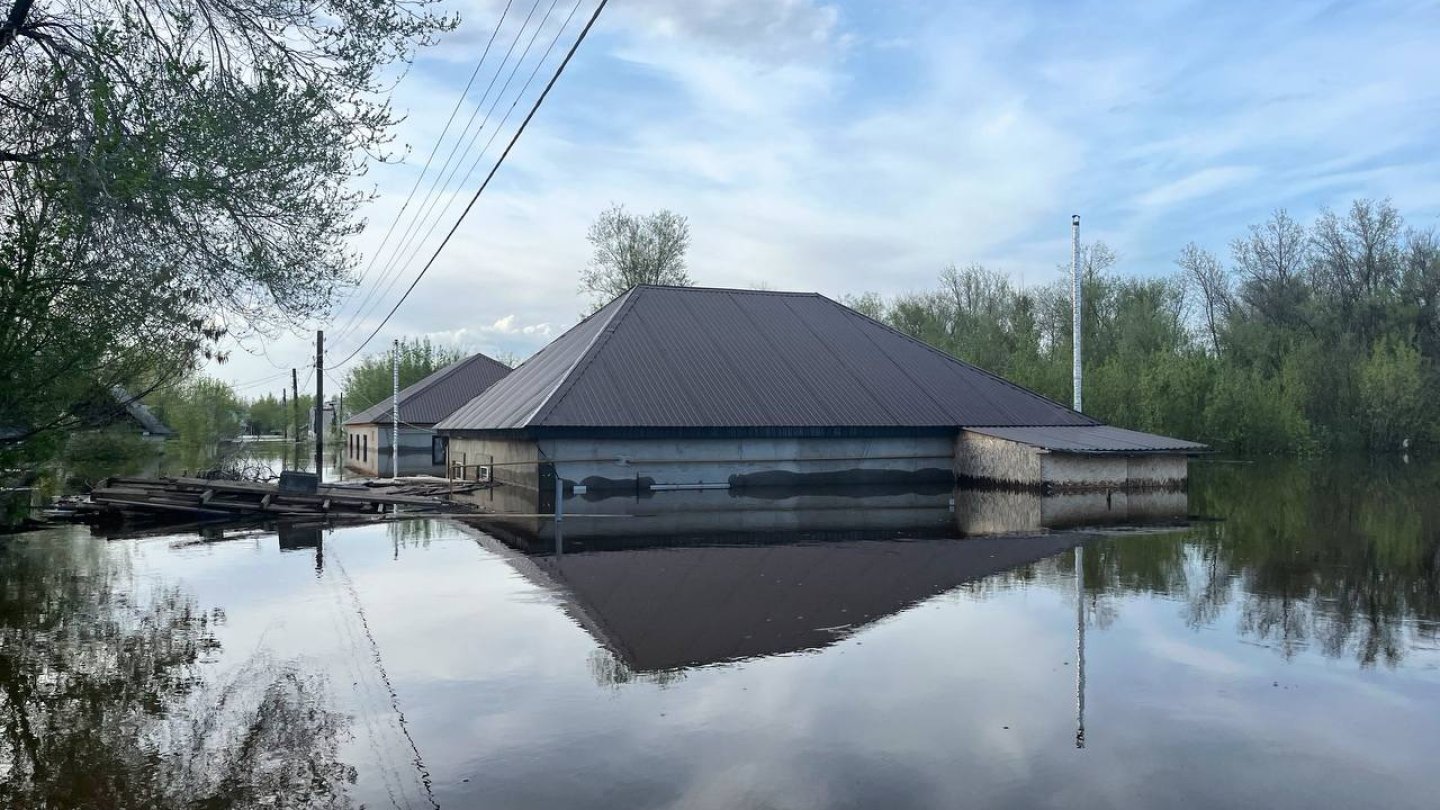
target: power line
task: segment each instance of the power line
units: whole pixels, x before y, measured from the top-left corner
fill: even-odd
[[[383,319],[360,345],[345,358],[337,363],[331,363],[332,367],[343,365],[357,355],[380,331],[408,297],[428,271],[463,222],[541,106],[598,19],[609,0],[600,0],[593,13],[505,148],[465,208],[410,285]]]
[[[406,199],[387,229],[380,244],[372,255],[355,287],[350,290],[337,309],[343,308],[353,297],[356,291],[363,285],[379,254],[383,252],[395,227],[398,223],[415,195],[449,130],[486,60],[493,44],[508,15],[513,0],[507,0],[500,18],[487,42],[480,58],[470,76],[440,134],[426,159],[425,163]],[[482,99],[476,110],[484,103]]]
[[[440,178],[450,166],[457,148],[465,139],[480,110],[484,108],[496,81],[503,72],[542,0],[535,0],[525,18],[521,23],[505,54],[480,99],[453,144],[444,164],[439,170],[404,230],[399,243],[393,247],[388,260],[382,261],[380,275],[371,286],[361,302],[337,333],[336,338],[337,342],[344,339],[358,323],[359,319],[374,307],[367,308],[378,291],[396,270],[395,261],[408,245],[414,231],[415,223],[427,216],[435,198],[437,185],[440,185]],[[495,107],[509,85],[508,79],[480,124],[480,130],[488,123]],[[524,60],[533,45],[534,35],[516,63],[516,70]],[[536,30],[537,36],[558,0],[552,0],[552,4]],[[371,264],[384,252],[385,242],[380,246],[372,257]],[[449,181],[453,176],[453,172],[444,178],[443,188],[448,188]],[[473,135],[465,148],[467,153],[472,147],[475,139]],[[404,212],[403,207],[392,226],[398,224]],[[414,185],[417,190],[424,177],[423,172]],[[407,198],[407,207],[414,193],[412,188],[411,198]],[[437,141],[437,151],[441,142]],[[389,234],[387,230],[387,242]],[[513,78],[514,69],[511,74]]]
[[[445,179],[445,184],[441,194],[431,199],[429,205],[412,224],[424,227],[424,233],[418,240],[412,241],[407,237],[391,261],[398,259],[398,253],[413,245],[413,249],[405,259],[395,267],[396,272],[390,279],[385,289],[375,301],[371,310],[380,305],[418,255],[453,204],[454,198],[450,197],[432,221],[429,216],[435,204],[441,197],[445,197],[449,190],[449,181],[455,176],[453,171]],[[492,129],[490,136],[456,188],[463,188],[490,149],[506,123],[531,85],[578,10],[581,0],[577,1],[542,56],[535,64],[526,80],[497,126]],[[541,30],[537,28],[526,47],[525,52],[512,70],[500,95],[496,97],[495,102],[487,116],[487,121],[514,77],[527,54],[531,49]],[[466,148],[467,155],[478,138],[481,130],[476,130]],[[546,21],[559,0],[552,0],[551,6],[546,15]],[[457,171],[460,164],[456,164]]]
[[[532,33],[478,127],[471,133],[468,121],[465,130],[470,136],[459,161],[452,163],[456,149],[465,135],[460,136],[441,170],[443,178],[437,175],[427,193],[426,198],[408,225],[400,241],[391,254],[384,270],[367,297],[368,308],[356,311],[336,341],[346,338],[362,325],[364,319],[380,306],[413,261],[453,203],[450,184],[459,168],[468,158],[480,134],[488,124],[560,0],[552,0],[543,17]],[[498,125],[491,130],[491,136],[456,189],[463,188],[480,160],[490,147],[555,47],[582,1],[577,0],[575,5],[538,61]],[[523,23],[490,85],[499,77],[524,32]],[[431,216],[438,201],[448,197],[433,222]],[[525,22],[529,21],[542,0],[537,0]],[[424,235],[416,239],[423,229]]]

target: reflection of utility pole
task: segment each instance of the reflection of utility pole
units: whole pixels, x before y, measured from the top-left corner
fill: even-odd
[[[1076,613],[1077,629],[1076,633],[1077,649],[1076,685],[1077,705],[1077,717],[1076,748],[1085,748],[1085,622],[1083,552],[1083,545],[1076,545],[1074,557],[1077,608]]]

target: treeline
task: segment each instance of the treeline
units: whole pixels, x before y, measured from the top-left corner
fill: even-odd
[[[1117,256],[1101,242],[1082,247],[1085,412],[1113,424],[1190,438],[1235,452],[1286,453],[1331,450],[1387,451],[1440,442],[1440,371],[1440,242],[1433,231],[1410,228],[1389,201],[1356,200],[1344,214],[1326,210],[1307,226],[1280,210],[1235,238],[1223,258],[1189,243],[1165,273],[1145,277],[1117,273]],[[1004,274],[976,265],[945,270],[938,289],[886,299],[870,293],[847,303],[949,353],[1067,403],[1071,400],[1071,341],[1069,264],[1052,284],[1016,287]]]
[[[296,435],[297,425],[302,433],[311,429],[313,395],[301,393],[298,403],[270,394],[244,399],[229,383],[213,378],[199,377],[155,392],[145,399],[157,417],[174,430],[181,441],[213,442],[233,439],[241,435]]]

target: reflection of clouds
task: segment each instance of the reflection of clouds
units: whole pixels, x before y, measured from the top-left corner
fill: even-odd
[[[563,589],[525,578],[510,558],[476,544],[470,533],[441,520],[402,530],[382,525],[343,528],[326,536],[352,577],[443,806],[556,807],[581,805],[723,807],[945,806],[1154,807],[1177,803],[1235,807],[1261,793],[1278,806],[1426,806],[1440,730],[1432,718],[1440,652],[1422,647],[1436,610],[1433,588],[1433,476],[1369,484],[1290,471],[1272,478],[1245,468],[1232,480],[1198,475],[1192,486],[1192,511],[1225,519],[1183,531],[1116,536],[1087,543],[1087,749],[1074,749],[1075,627],[1073,556],[1064,552],[916,602],[806,651],[686,669],[678,678],[618,677],[619,685],[597,683],[597,661],[615,662],[571,613]],[[307,668],[343,684],[347,648],[330,625],[341,617],[329,579],[317,582],[307,554],[276,554],[275,539],[254,539],[172,551],[166,540],[117,545],[141,574],[180,578],[207,604],[224,604],[229,620],[219,635],[227,650],[305,651]],[[1321,625],[1348,610],[1355,640],[1369,618],[1392,629],[1406,656],[1391,666],[1366,669],[1353,639],[1340,648],[1311,642],[1286,658],[1244,621],[1257,599]],[[357,800],[385,804],[377,784],[362,772]],[[384,718],[384,702],[356,708],[356,727]],[[1364,600],[1372,583],[1404,598]],[[1342,516],[1347,509],[1366,515],[1359,535]],[[362,737],[345,761],[368,762]],[[559,575],[587,554],[577,553],[553,564]],[[803,588],[842,578],[805,577]],[[673,604],[656,598],[652,613]]]

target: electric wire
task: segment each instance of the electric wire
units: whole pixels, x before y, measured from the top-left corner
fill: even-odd
[[[458,160],[452,161],[455,155],[454,148],[408,225],[367,298],[348,321],[337,339],[337,345],[361,327],[365,319],[383,303],[433,233],[436,226],[453,205],[454,193],[465,186],[473,172],[520,101],[563,34],[579,5],[579,0],[541,57],[535,64],[528,79],[514,98],[499,125],[491,129],[491,135],[461,182],[452,189],[452,182],[458,170],[470,157],[480,135],[488,125],[519,70],[524,64],[560,0],[552,0],[543,17],[532,33],[478,127],[471,132],[468,121],[466,131],[469,137]],[[523,26],[517,35],[490,86],[499,77],[524,32]],[[447,201],[432,221],[431,215],[442,198]],[[536,0],[530,14],[538,8],[541,0]],[[423,229],[424,236],[416,240]]]
[[[380,264],[381,272],[345,323],[337,333],[337,342],[349,334],[353,330],[363,313],[368,313],[367,305],[370,304],[376,293],[395,270],[395,260],[404,250],[413,234],[415,223],[422,217],[427,216],[433,201],[440,178],[449,168],[460,143],[464,141],[479,111],[484,108],[496,81],[503,72],[510,59],[542,0],[535,0],[525,18],[521,23],[494,74],[491,78],[482,97],[477,103],[465,125],[460,131],[443,165],[436,174],[420,203],[417,207],[403,233],[399,242],[393,246],[389,258]],[[493,103],[480,125],[481,130],[488,123],[494,108]],[[516,63],[516,68],[524,61],[530,50],[530,45],[527,46]],[[372,257],[372,262],[384,252],[384,242]],[[548,18],[551,11],[547,10],[546,17],[536,29],[537,34]],[[475,138],[473,136],[465,148],[467,153],[473,146]],[[496,104],[509,84],[509,80],[496,97]],[[423,174],[417,180],[414,188],[418,188],[424,178]],[[444,188],[448,189],[450,176],[446,176]],[[403,210],[397,215],[394,225],[399,223]],[[407,207],[411,200],[407,199]]]
[[[609,0],[600,0],[585,26],[566,54],[499,157],[466,206],[409,286],[385,317],[355,349],[345,358],[331,367],[341,366],[353,359],[380,331],[404,302],[429,270],[485,190],[557,82],[600,16]]]
[[[454,203],[450,182],[466,158],[462,158],[445,178],[440,193],[431,197],[428,203],[411,223],[411,228],[391,259],[393,274],[387,272],[388,282],[369,309],[362,314],[362,319],[380,306],[423,248]],[[506,111],[498,126],[492,129],[490,136],[456,188],[463,188],[487,153],[506,122],[523,97],[578,10],[581,0],[577,1],[543,55],[535,64],[525,82]],[[483,129],[529,53],[559,0],[552,0],[544,18],[531,36],[519,60],[515,64],[491,107],[481,128],[474,131],[465,151],[468,156]],[[435,205],[442,197],[447,200],[434,219],[430,217]],[[396,263],[407,248],[413,248],[402,262]],[[411,238],[424,228],[424,234],[417,240]]]
[[[370,259],[355,286],[350,289],[337,308],[337,312],[345,306],[364,283],[378,256],[384,250],[396,226],[401,219],[424,179],[457,114],[468,96],[470,90],[484,65],[493,44],[508,15],[514,0],[507,0],[499,19],[488,40],[478,61],[428,156],[406,199],[388,227],[379,245],[371,255]],[[457,137],[457,143],[463,138],[463,134]],[[482,99],[477,108],[485,103]]]

